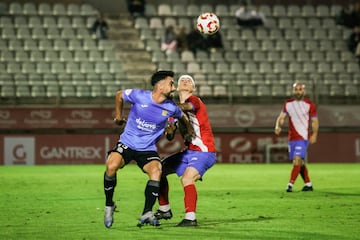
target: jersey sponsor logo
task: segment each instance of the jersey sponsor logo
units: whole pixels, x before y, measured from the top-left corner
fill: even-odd
[[[146,104],[141,104],[142,109],[143,108],[147,108],[149,106]]]
[[[143,120],[139,118],[137,118],[136,121],[137,125],[138,123],[138,128],[144,131],[148,131],[151,132],[156,129],[156,124],[152,123],[149,123],[144,120]]]

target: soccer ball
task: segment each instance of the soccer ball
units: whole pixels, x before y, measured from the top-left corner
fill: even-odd
[[[219,30],[220,26],[220,22],[217,16],[213,13],[209,12],[210,13],[202,13],[197,19],[197,28],[200,33],[205,34],[211,35],[216,33]]]

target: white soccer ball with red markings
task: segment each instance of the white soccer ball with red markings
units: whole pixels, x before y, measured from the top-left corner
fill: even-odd
[[[203,13],[198,17],[197,22],[197,28],[200,33],[210,35],[215,33],[219,30],[220,26],[220,22],[217,16],[213,13],[209,12],[210,13]]]

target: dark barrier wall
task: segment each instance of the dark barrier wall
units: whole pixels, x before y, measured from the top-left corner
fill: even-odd
[[[0,165],[38,165],[61,164],[104,164],[107,151],[112,148],[118,139],[118,134],[10,134],[0,134]],[[283,163],[289,161],[286,147],[287,140],[286,133],[279,137],[271,133],[215,133],[215,137],[217,152],[217,163]],[[329,163],[334,162],[349,163],[360,162],[360,133],[320,133],[318,143],[310,146],[308,157],[309,162],[314,163]],[[182,140],[180,136],[176,136],[175,140],[170,142],[165,139],[161,140],[158,145],[159,152],[162,157],[173,153],[183,148]]]
[[[115,129],[113,122],[113,108],[0,108],[0,131],[26,129],[24,130],[53,129],[69,129],[73,130],[84,129]],[[282,105],[237,105],[207,104],[208,115],[213,128],[220,129],[224,128],[233,131],[239,128],[273,128],[277,117],[281,110]],[[318,112],[321,128],[327,127],[332,128],[352,127],[353,128],[360,127],[360,106],[352,105],[322,105],[318,107]]]
[[[0,108],[0,164],[96,164],[105,163],[106,153],[116,142],[120,131],[113,123],[113,108]],[[286,130],[282,136],[278,137],[273,134],[273,130],[276,118],[281,109],[281,105],[276,106],[252,105],[207,105],[209,117],[214,130],[219,163],[269,163],[288,162]],[[360,162],[360,106],[327,106],[323,105],[318,108],[320,127],[318,143],[309,148],[309,162]],[[176,152],[183,147],[181,138],[177,137],[176,141],[170,142],[163,140],[159,143],[159,151],[162,156]]]

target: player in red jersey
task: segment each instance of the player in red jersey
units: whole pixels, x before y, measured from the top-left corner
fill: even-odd
[[[168,194],[169,188],[166,175],[174,173],[181,177],[181,181],[184,189],[185,218],[176,226],[180,227],[197,226],[196,214],[197,194],[195,183],[197,180],[201,180],[205,172],[215,164],[216,160],[216,152],[214,138],[208,117],[205,104],[197,97],[193,95],[195,88],[195,83],[192,77],[188,75],[181,75],[178,81],[178,90],[180,102],[179,106],[187,114],[196,134],[195,138],[189,140],[185,139],[186,149],[182,151],[165,158],[162,162],[163,167],[163,171],[160,183],[159,198],[159,208],[155,215],[158,219],[170,219],[172,215],[169,202]],[[170,141],[174,136],[176,126],[174,122],[170,122],[169,126],[166,130],[166,136]],[[184,137],[183,127],[179,125],[179,129]]]
[[[287,192],[292,192],[292,188],[295,181],[299,174],[300,173],[305,183],[302,191],[313,191],[313,187],[309,177],[308,170],[305,164],[305,157],[307,152],[308,144],[316,143],[317,139],[319,125],[317,115],[315,104],[309,99],[305,97],[305,85],[301,83],[295,83],[293,86],[293,91],[294,97],[286,100],[284,104],[281,112],[276,120],[275,133],[278,136],[281,132],[281,128],[283,125],[287,116],[289,117],[289,129],[288,133],[289,145],[289,156],[293,163],[293,167],[291,172],[290,179],[286,189]]]

